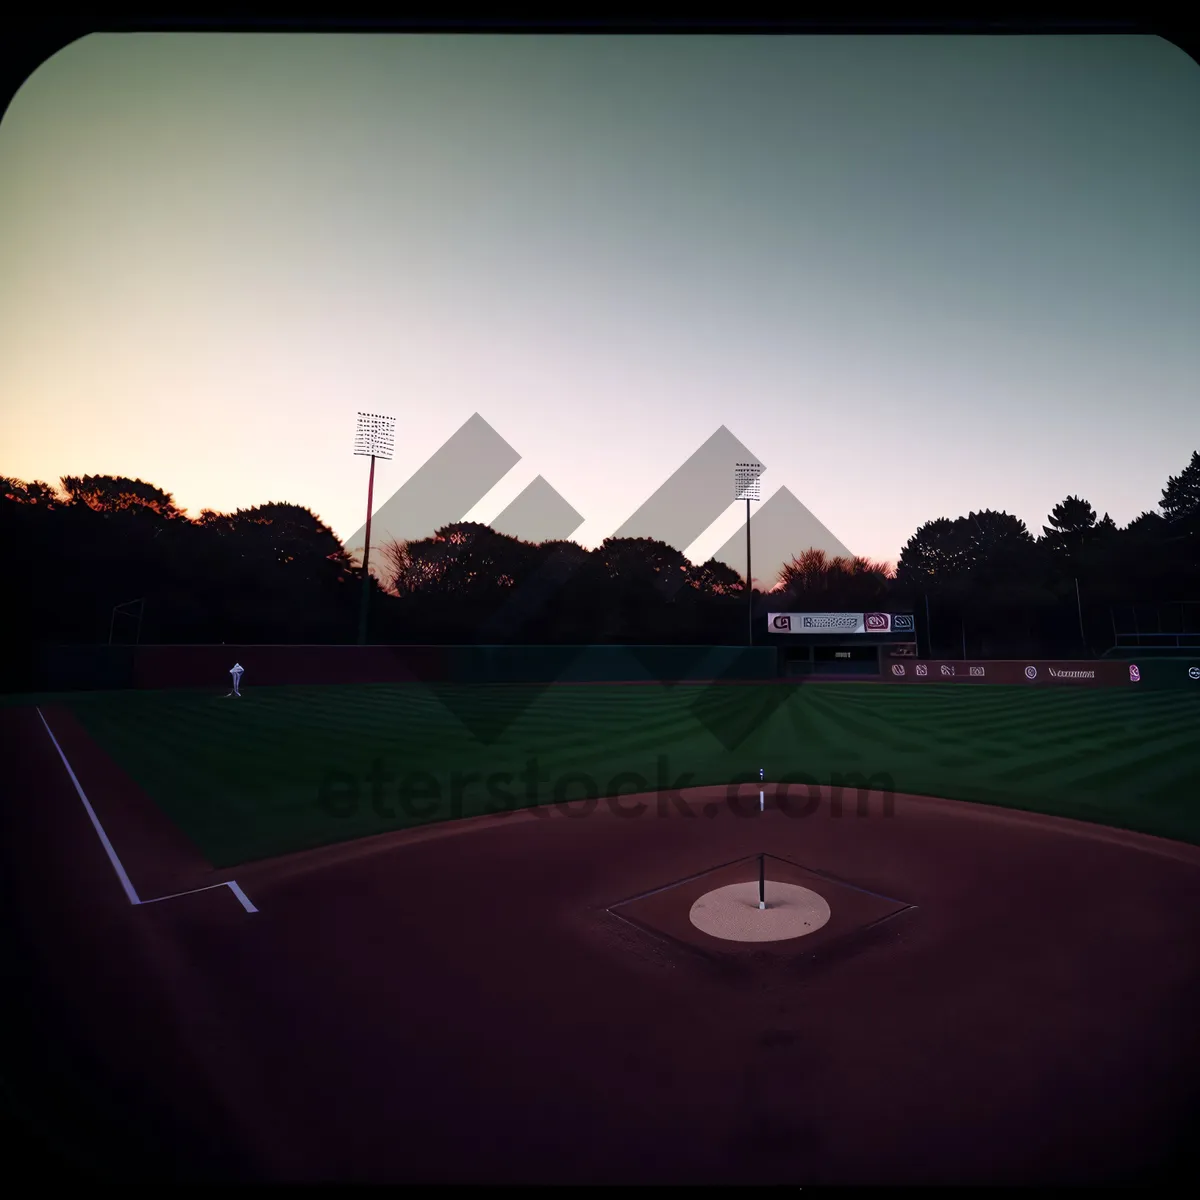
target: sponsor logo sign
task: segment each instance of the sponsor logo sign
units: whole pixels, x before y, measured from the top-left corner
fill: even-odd
[[[1200,667],[1195,666],[1188,668],[1188,675],[1191,680],[1200,680]]]
[[[1136,682],[1140,681],[1140,671],[1137,665],[1130,665],[1129,670],[1129,677],[1131,682]]]
[[[865,630],[865,614],[839,613],[769,613],[768,618],[769,632],[823,634],[862,634]]]
[[[768,613],[768,632],[781,633],[836,634],[880,634],[915,631],[913,614],[874,613]]]
[[[794,615],[792,625],[793,631],[799,631],[815,633],[862,633],[865,629],[865,614],[831,613],[804,613]]]
[[[959,661],[925,660],[913,663],[906,677],[924,681],[938,678],[943,684],[966,682],[1011,685],[1019,683],[1068,687],[1112,685],[1126,686],[1127,664],[1122,662],[1066,661],[1023,663],[1018,660]],[[1130,682],[1139,682],[1141,669],[1134,667],[1128,677]],[[1200,665],[1196,665],[1194,678],[1200,681]]]
[[[904,676],[906,672],[905,665],[898,663],[894,663],[891,669],[894,676]]]

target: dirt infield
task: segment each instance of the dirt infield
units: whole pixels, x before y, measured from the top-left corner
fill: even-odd
[[[29,990],[48,1017],[38,1037],[87,1063],[87,1079],[57,1087],[32,1049],[25,1069],[43,1082],[31,1105],[61,1157],[102,1125],[114,1170],[251,1180],[535,1182],[1050,1183],[1157,1182],[1198,1165],[1190,1148],[1200,1074],[1200,848],[970,804],[897,797],[893,814],[790,817],[774,806],[741,817],[721,802],[724,789],[697,789],[686,814],[651,797],[642,816],[626,819],[602,808],[582,819],[563,806],[387,835],[214,874],[62,712],[46,714],[140,894],[236,877],[261,911],[247,914],[225,887],[157,904],[130,906],[35,711],[0,712],[6,766],[5,869],[29,950]],[[907,906],[863,937],[839,937],[793,955],[739,946],[730,954],[630,924],[610,908],[746,858],[749,881],[761,852]],[[89,1103],[116,1096],[119,1113],[87,1117]],[[55,1119],[70,1090],[79,1121]]]

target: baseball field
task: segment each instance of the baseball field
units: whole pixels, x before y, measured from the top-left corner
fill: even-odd
[[[791,782],[798,806],[811,784],[847,787],[853,804],[860,787],[1022,808],[1200,843],[1200,692],[1137,692],[1126,689],[1060,689],[807,685],[781,683],[738,686],[373,685],[249,689],[237,700],[218,692],[130,692],[77,698],[69,708],[101,748],[135,780],[215,866],[226,866],[425,823],[554,802],[608,805],[627,794],[750,781]]]
[[[130,1178],[282,1182],[1149,1184],[1199,1176],[1193,1134],[1200,1080],[1200,692],[1129,688],[815,684],[378,684],[74,694],[0,709],[0,738],[14,798],[4,809],[5,879],[24,929],[21,983],[30,1011],[28,1078],[18,1090],[56,1148]],[[725,919],[718,906],[761,887],[763,899]],[[80,1119],[56,1123],[46,1115],[71,1095]]]

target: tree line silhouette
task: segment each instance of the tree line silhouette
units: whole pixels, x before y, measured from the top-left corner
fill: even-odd
[[[22,564],[9,583],[10,637],[27,645],[142,641],[146,643],[334,643],[355,641],[363,574],[329,527],[306,506],[277,502],[224,514],[205,509],[194,519],[178,508],[170,493],[142,480],[97,475],[63,477],[58,486],[0,477],[0,531],[7,563]],[[1107,606],[1200,598],[1200,452],[1165,483],[1159,504],[1122,528],[1078,496],[1056,504],[1038,536],[1012,514],[987,510],[927,522],[905,543],[895,569],[862,558],[832,559],[818,550],[803,550],[754,597],[756,611],[914,611],[926,642],[921,652],[958,655],[962,638],[972,656],[1040,653],[1076,656],[1111,644]],[[531,544],[476,523],[458,522],[426,538],[379,547],[379,578],[371,580],[371,642],[742,643],[746,636],[746,596],[740,572],[714,560],[694,565],[677,549],[652,539],[609,538],[592,551],[566,540]]]

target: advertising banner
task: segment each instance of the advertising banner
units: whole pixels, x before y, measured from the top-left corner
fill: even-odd
[[[767,629],[770,634],[812,634],[853,635],[913,632],[915,628],[914,616],[910,613],[893,614],[883,613],[807,613],[768,613]]]
[[[1154,688],[1184,688],[1200,692],[1200,657],[1188,658],[1167,658],[1149,659],[1141,662],[1139,669],[1142,681],[1146,686]]]
[[[1067,686],[1090,686],[1137,685],[1142,682],[1141,669],[1135,664],[1112,661],[1044,661],[1030,662],[1010,661],[921,660],[902,662],[891,662],[885,666],[883,678],[890,682],[935,683],[957,682],[1030,686],[1062,685]]]

